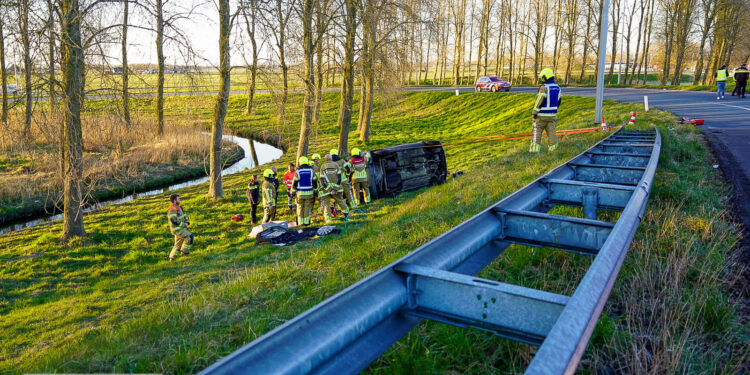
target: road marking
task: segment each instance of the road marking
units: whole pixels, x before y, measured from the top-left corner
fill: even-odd
[[[719,103],[712,103],[715,104],[725,106],[737,108],[750,111],[750,108],[739,106],[725,104]]]

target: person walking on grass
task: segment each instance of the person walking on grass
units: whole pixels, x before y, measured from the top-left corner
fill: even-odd
[[[183,255],[188,255],[190,250],[192,250],[193,240],[194,238],[192,233],[187,230],[187,228],[190,224],[189,219],[181,204],[179,195],[175,194],[170,196],[171,205],[167,211],[167,215],[170,231],[174,237],[174,245],[169,255],[169,260],[172,261],[176,258],[178,251]]]
[[[743,63],[740,68],[736,69],[734,72],[734,77],[736,84],[736,90],[738,99],[742,99],[745,98],[745,92],[747,84],[749,73],[750,73],[747,68],[747,64]]]
[[[288,198],[287,201],[289,211],[292,212],[295,210],[294,198],[294,194],[291,190],[293,181],[295,176],[295,165],[292,163],[288,163],[288,170],[283,176],[283,181],[287,190],[287,194]]]
[[[549,142],[549,151],[554,151],[558,146],[558,141],[556,133],[557,117],[558,108],[561,102],[561,89],[554,79],[554,73],[550,68],[545,68],[540,73],[538,78],[542,82],[532,111],[533,121],[533,134],[529,152],[536,153],[541,152],[541,143],[542,133],[546,131]]]
[[[276,209],[276,192],[275,183],[277,183],[274,173],[271,169],[266,169],[263,174],[264,178],[261,194],[262,196],[264,211],[264,215],[262,223],[267,223],[272,221],[275,219]]]
[[[257,174],[253,174],[251,179],[248,184],[248,188],[246,191],[246,195],[249,202],[251,206],[251,223],[256,226],[257,222],[257,208],[260,202],[260,183]]]
[[[726,65],[722,65],[716,72],[717,89],[717,100],[724,99],[727,78],[728,74],[727,72]]]

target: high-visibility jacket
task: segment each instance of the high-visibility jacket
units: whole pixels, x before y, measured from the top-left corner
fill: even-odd
[[[276,190],[274,182],[275,179],[272,179],[267,177],[263,183],[262,188],[262,192],[263,206],[267,207],[276,205]]]
[[[717,81],[726,81],[727,79],[728,74],[726,69],[718,69],[716,73],[716,77]]]
[[[292,184],[291,192],[302,196],[313,195],[314,191],[317,187],[317,177],[312,167],[308,166],[300,166],[295,173]]]
[[[189,221],[188,217],[183,208],[182,205],[177,206],[171,205],[167,211],[167,215],[170,226],[170,232],[174,233],[179,230],[186,227]]]
[[[341,185],[342,178],[340,169],[338,163],[331,161],[323,164],[320,171],[321,177],[321,184],[323,184],[327,190],[339,191],[343,191]]]
[[[561,90],[558,84],[554,80],[550,79],[541,86],[538,93],[534,108],[532,112],[535,115],[549,117],[556,116],[561,99]]]
[[[352,166],[347,160],[343,159],[336,155],[332,155],[332,160],[338,164],[341,171],[342,179],[343,184],[348,182],[352,174]]]
[[[283,176],[283,180],[287,190],[291,190],[293,180],[294,180],[295,175],[295,171],[287,171]]]
[[[363,156],[355,156],[351,158],[351,163],[353,167],[354,172],[353,173],[352,181],[356,182],[361,181],[367,181],[368,177],[368,159]]]

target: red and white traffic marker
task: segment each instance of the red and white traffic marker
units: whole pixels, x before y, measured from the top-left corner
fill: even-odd
[[[630,120],[628,124],[629,125],[633,125],[635,124],[636,116],[636,112],[632,112]]]
[[[604,117],[602,115],[601,124],[601,131],[608,131],[608,126],[606,122],[605,121]]]

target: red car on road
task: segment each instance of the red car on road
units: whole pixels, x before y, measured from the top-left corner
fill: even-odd
[[[477,79],[475,83],[475,92],[486,91],[496,92],[499,91],[504,91],[509,92],[511,88],[511,83],[506,80],[499,78],[495,76],[482,76]]]

